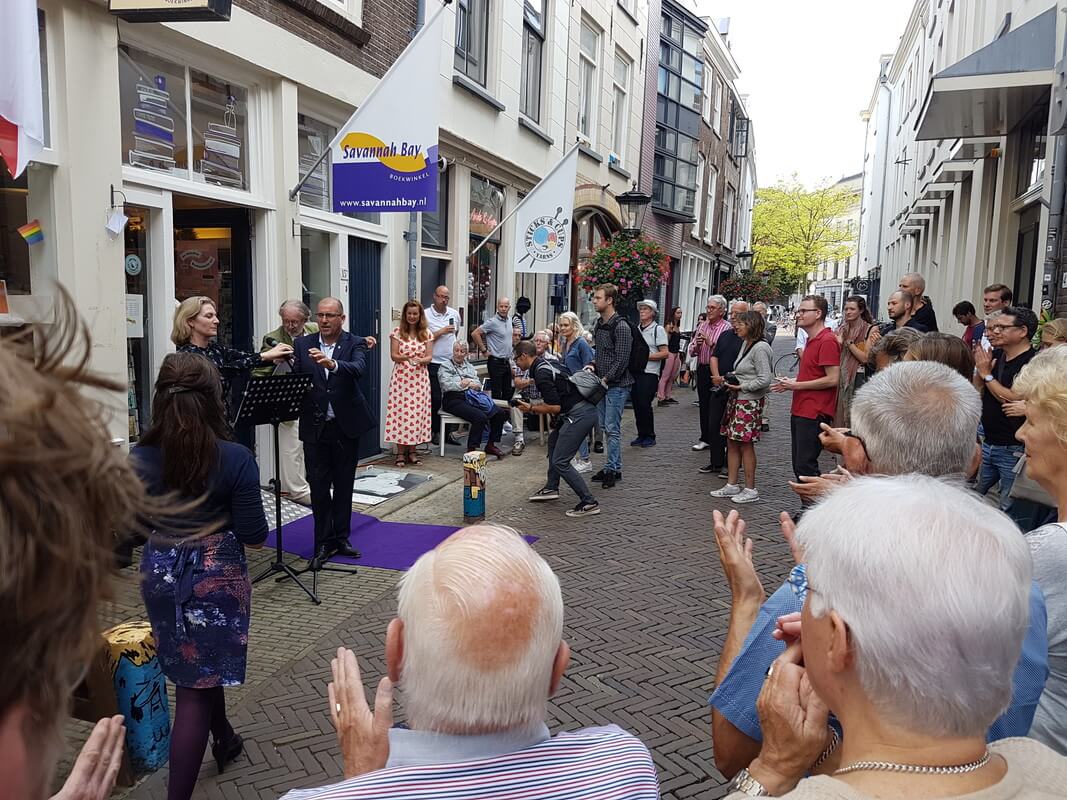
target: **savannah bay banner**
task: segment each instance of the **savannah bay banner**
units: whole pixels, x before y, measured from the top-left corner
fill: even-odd
[[[423,27],[331,143],[333,212],[431,212],[436,210],[438,171],[438,134],[441,92],[439,82],[444,5]]]
[[[520,273],[568,273],[570,268],[571,234],[578,151],[576,144],[531,191],[516,210],[515,236],[516,271]]]

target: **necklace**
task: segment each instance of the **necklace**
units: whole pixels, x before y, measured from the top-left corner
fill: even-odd
[[[991,753],[987,750],[982,757],[974,761],[960,765],[938,766],[919,765],[874,761],[861,761],[836,770],[833,775],[840,775],[858,771],[884,771],[901,772],[917,774],[961,774],[973,772],[985,766],[991,760]]]

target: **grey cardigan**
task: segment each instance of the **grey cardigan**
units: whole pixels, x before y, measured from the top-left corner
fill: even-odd
[[[765,397],[769,390],[773,378],[772,369],[772,348],[765,340],[760,340],[753,345],[750,351],[743,350],[743,358],[740,354],[734,364],[734,372],[740,382],[741,389],[738,393],[737,400],[755,400]]]

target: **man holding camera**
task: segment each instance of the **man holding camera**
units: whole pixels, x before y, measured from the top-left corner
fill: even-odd
[[[700,425],[700,439],[691,447],[695,451],[707,450],[717,439],[722,445],[718,463],[715,462],[715,448],[712,452],[712,463],[721,469],[725,464],[725,445],[719,432],[719,427],[725,406],[725,398],[713,408],[712,397],[712,387],[711,360],[717,340],[730,327],[725,318],[727,311],[727,300],[721,295],[714,295],[708,298],[706,309],[706,318],[697,328],[689,348],[689,355],[696,358],[696,386],[699,405]],[[718,419],[712,422],[712,418],[717,409]]]
[[[428,366],[431,390],[431,408],[432,438],[434,446],[439,444],[440,414],[442,394],[438,377],[440,366],[451,358],[458,329],[459,315],[457,310],[449,306],[450,293],[448,287],[442,285],[435,289],[432,304],[425,309],[428,328],[432,336],[433,348],[432,361]]]
[[[717,474],[722,478],[727,478],[726,445],[726,437],[721,434],[721,426],[729,398],[729,393],[724,383],[725,376],[733,370],[734,364],[743,347],[743,341],[736,333],[734,327],[737,315],[748,310],[748,303],[744,301],[734,301],[729,308],[729,326],[722,331],[715,343],[710,360],[710,369],[709,426],[711,430],[711,438],[708,442],[709,446],[709,464],[697,470],[702,474]]]
[[[528,371],[540,395],[540,402],[534,404],[518,399],[510,401],[524,413],[540,413],[558,415],[548,442],[549,469],[545,486],[529,498],[532,503],[559,499],[559,482],[562,477],[579,498],[579,503],[565,514],[570,517],[581,517],[600,514],[600,506],[571,462],[583,441],[588,437],[597,419],[597,407],[583,398],[568,378],[566,368],[557,362],[550,363],[543,355],[539,355],[537,346],[531,341],[522,341],[514,346],[514,361],[519,368]]]

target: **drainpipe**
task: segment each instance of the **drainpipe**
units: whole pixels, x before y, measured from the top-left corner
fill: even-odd
[[[418,298],[416,283],[417,279],[418,255],[419,213],[412,211],[409,215],[408,228],[402,235],[408,246],[407,292],[406,299],[409,300]],[[426,15],[426,0],[417,0],[417,13],[415,26],[410,38],[414,38],[425,23]]]

